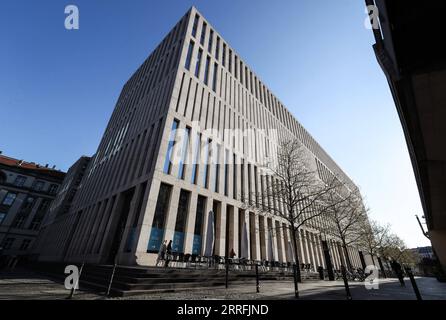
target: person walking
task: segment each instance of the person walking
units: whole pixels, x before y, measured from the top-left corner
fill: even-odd
[[[172,240],[170,240],[167,246],[166,250],[166,254],[165,267],[168,267],[170,256],[171,258],[172,248]]]
[[[395,260],[394,260],[391,265],[395,272],[402,287],[405,287],[405,285],[403,273],[401,265]]]
[[[160,247],[160,248],[157,259],[156,264],[157,267],[159,263],[165,260],[166,253],[167,247],[166,243],[167,241],[165,239]]]
[[[236,255],[236,254],[233,248],[232,247],[230,254],[230,258],[233,259]]]

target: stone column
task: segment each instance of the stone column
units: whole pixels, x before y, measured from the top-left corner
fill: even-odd
[[[198,194],[195,192],[191,192],[189,202],[189,207],[188,214],[186,222],[185,230],[184,249],[184,253],[187,254],[187,253],[191,254],[193,245],[194,233],[196,217],[197,205]]]

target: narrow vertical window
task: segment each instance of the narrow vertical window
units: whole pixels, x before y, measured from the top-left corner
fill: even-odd
[[[202,29],[200,40],[200,44],[203,45],[204,45],[205,38],[206,34],[207,24],[203,20]]]
[[[207,56],[206,61],[205,67],[204,82],[207,86],[208,85],[209,77],[210,58],[211,57]]]
[[[242,85],[244,84],[243,75],[243,64],[240,60],[240,70],[239,68],[240,74],[240,81]]]
[[[206,202],[207,198],[203,196],[199,195],[198,194],[197,202],[196,215],[195,220],[194,233],[192,249],[192,254],[195,255],[200,255],[201,251],[202,241],[203,219],[204,218]]]
[[[247,167],[248,173],[248,194],[249,204],[252,205],[252,186],[251,169],[251,164],[248,163]]]
[[[196,15],[194,21],[192,32],[192,36],[195,37],[196,37],[197,29],[198,27],[199,15]]]
[[[234,74],[236,79],[238,79],[238,58],[239,57],[235,56],[234,67]]]
[[[172,252],[183,253],[184,251],[185,229],[187,219],[188,215],[190,192],[182,189],[180,192],[179,202],[178,205],[177,216],[175,226],[175,230],[172,242]]]
[[[216,148],[213,161],[214,161],[214,171],[215,169],[214,178],[214,192],[219,192],[219,186],[220,174],[219,176],[220,166],[219,162],[220,154],[220,145],[218,144],[217,143]]]
[[[195,71],[195,75],[198,79],[199,77],[199,75],[201,66],[201,62],[203,51],[202,49],[199,49],[197,56],[197,59]]]
[[[204,165],[203,183],[203,187],[208,188],[209,176],[209,165],[210,167],[209,160],[209,155],[211,151],[210,144],[211,146],[212,140],[210,139],[208,139],[204,147],[204,154],[205,158],[203,163]]]
[[[170,174],[172,164],[171,163],[172,151],[175,143],[176,133],[176,129],[178,128],[179,122],[176,118],[173,122],[169,139],[168,143],[168,147],[167,149],[163,172],[166,174]]]
[[[245,170],[245,165],[243,157],[241,160],[241,170],[240,174],[241,178],[241,201],[244,202],[245,200],[245,176],[244,178]]]
[[[238,173],[237,170],[237,157],[235,153],[233,155],[233,199],[237,199],[237,191],[238,193],[237,186]]]
[[[194,149],[195,153],[194,160],[192,171],[191,183],[195,184],[197,183],[197,179],[199,167],[199,158],[201,142],[201,134],[197,133],[196,137],[195,150]]]
[[[185,64],[185,68],[188,70],[190,70],[191,60],[194,46],[194,42],[192,40],[189,45],[188,51],[187,54]]]
[[[250,88],[251,94],[255,95],[254,94],[253,81],[253,76],[251,70],[250,72]]]
[[[224,174],[224,195],[227,196],[228,196],[229,175],[229,151],[227,148],[225,151]]]
[[[184,129],[184,133],[182,137],[182,152],[179,167],[179,171],[178,178],[183,179],[184,179],[185,171],[185,164],[187,160],[189,141],[190,133],[191,129],[187,126],[185,131]]]
[[[212,29],[211,28],[210,32],[208,44],[208,50],[211,55],[212,53],[212,49],[213,43],[214,33]]]
[[[216,45],[215,58],[218,62],[219,58],[219,53],[220,41],[220,37],[217,36]]]
[[[169,207],[170,196],[172,187],[166,184],[162,183],[159,190],[152,226],[150,234],[150,238],[148,243],[147,252],[156,253],[159,251],[163,238],[164,232],[164,228],[167,211]]]
[[[226,64],[226,44],[224,43],[223,42],[222,58],[222,64],[224,68]]]
[[[229,49],[229,55],[228,68],[230,73],[232,74],[232,51],[233,50]]]
[[[254,187],[255,203],[258,208],[259,206],[258,187],[258,173],[257,168],[258,167],[254,166]]]
[[[213,80],[212,87],[212,89],[215,93],[216,89],[217,82],[218,70],[218,64],[216,63],[214,63]]]

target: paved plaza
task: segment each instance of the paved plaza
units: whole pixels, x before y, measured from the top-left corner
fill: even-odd
[[[174,292],[155,293],[121,298],[111,298],[116,300],[125,299],[155,300],[162,299],[188,299],[192,300],[219,299],[249,300],[260,299],[272,300],[277,299],[294,299],[294,285],[292,281],[278,281],[261,281],[260,293],[256,293],[255,281],[238,284],[230,284],[228,289],[223,287],[186,289],[182,291]],[[0,273],[0,299],[65,299],[69,293],[62,283],[32,272],[20,270],[14,272]],[[351,295],[354,300],[416,300],[410,281],[406,279],[406,286],[402,288],[396,279],[380,279],[379,289],[366,289],[363,283],[357,282],[350,283]],[[312,281],[299,284],[300,299],[311,300],[346,300],[345,289],[342,281]],[[446,300],[446,283],[441,283],[433,278],[416,277],[416,280],[423,299],[428,300]],[[100,294],[87,290],[80,290],[76,292],[75,299],[102,300],[107,298]]]

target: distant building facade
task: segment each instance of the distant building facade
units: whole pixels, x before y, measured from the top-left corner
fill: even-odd
[[[419,256],[420,259],[426,258],[427,259],[435,259],[433,250],[431,246],[426,246],[424,247],[419,247],[411,249],[409,249]]]
[[[65,175],[65,173],[46,166],[42,166],[31,162],[27,162],[2,155],[0,155],[0,248],[2,248],[2,254],[6,256],[18,256],[27,254],[32,246],[47,212],[59,189]]]
[[[52,203],[40,230],[39,235],[33,248],[33,254],[40,256],[40,260],[51,260],[51,254],[58,251],[54,249],[59,245],[57,239],[64,236],[59,232],[69,232],[75,229],[78,221],[78,216],[69,214],[72,203],[77,191],[80,186],[91,158],[86,156],[83,156],[76,161],[69,169],[62,183],[59,191]]]
[[[240,255],[243,238],[248,249],[246,259],[292,262],[291,239],[287,228],[278,228],[276,233],[267,232],[272,228],[282,226],[288,222],[277,216],[257,215],[243,207],[242,198],[259,190],[266,184],[274,183],[274,178],[261,172],[262,159],[266,154],[274,158],[278,139],[292,138],[300,140],[308,152],[309,164],[322,181],[335,175],[353,188],[354,184],[347,176],[238,55],[196,9],[192,8],[176,25],[124,86],[96,153],[90,162],[68,214],[75,223],[73,229],[55,223],[46,226],[50,235],[47,240],[52,251],[41,256],[40,260],[79,262],[153,265],[163,240],[173,240],[173,251],[179,254],[205,255],[206,241],[213,232],[214,240],[212,254],[225,257],[232,248]],[[346,263],[339,240],[328,235],[326,240],[321,238],[321,224],[327,224],[319,219],[301,230],[298,241],[299,260],[316,270],[318,266],[326,267],[322,243],[327,242],[335,269]],[[364,259],[356,248],[348,248],[353,267],[362,267]],[[225,130],[241,130],[252,134],[241,136],[225,136]],[[181,129],[185,140],[175,143],[176,135]],[[214,215],[214,229],[208,229],[211,210]],[[186,161],[200,156],[204,161]],[[172,161],[176,155],[179,161]]]

